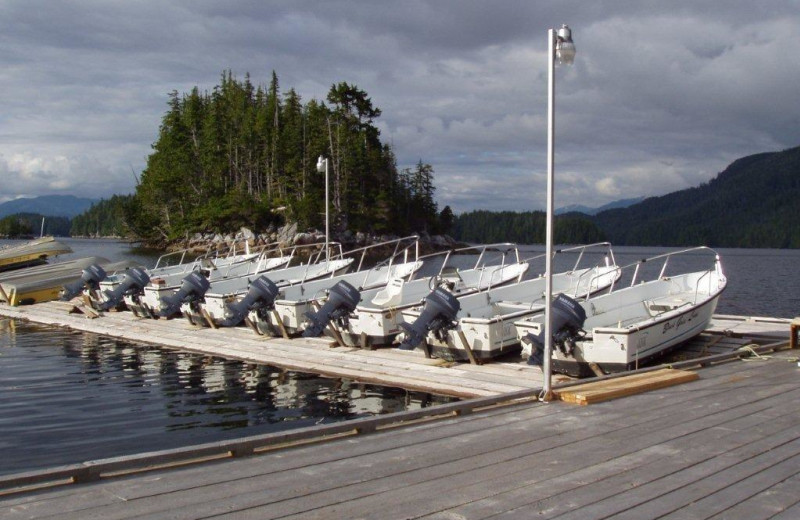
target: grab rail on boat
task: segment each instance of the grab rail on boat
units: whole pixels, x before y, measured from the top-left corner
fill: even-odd
[[[605,247],[606,251],[604,254],[607,265],[616,265],[616,261],[614,255],[612,245],[610,242],[598,242],[596,243],[574,246],[566,248],[558,249],[553,252],[553,256],[565,253],[569,253],[579,251],[578,256],[572,270],[573,271],[577,270],[580,266],[586,251],[592,248],[598,248]],[[546,253],[540,253],[523,259],[523,261],[528,262],[542,258],[546,256]]]
[[[722,271],[720,258],[718,254],[715,257],[715,269],[706,271],[703,275],[698,278],[695,288],[694,304],[697,304],[698,299],[699,295],[700,285],[704,277],[708,276],[708,294],[710,295],[713,291],[711,275],[713,271],[717,276],[718,280],[724,278],[724,275]]]
[[[723,277],[721,263],[719,255],[714,249],[706,246],[699,246],[686,249],[664,253],[651,257],[637,260],[634,262],[618,268],[620,273],[633,268],[633,274],[629,286],[632,287],[636,284],[641,265],[657,260],[664,259],[662,266],[656,279],[663,279],[665,276],[666,269],[670,259],[675,256],[697,251],[708,251],[714,254],[716,271]],[[616,288],[616,278],[612,283],[609,292],[613,292]]]
[[[420,261],[419,250],[419,235],[411,235],[405,237],[389,240],[348,251],[343,255],[350,256],[361,251],[361,255],[356,269],[356,273],[362,270],[368,251],[374,249],[394,243],[394,251],[389,257],[364,272],[364,277],[361,286],[365,285],[368,280],[370,273],[381,267],[387,267],[386,276],[387,282],[391,277],[391,273],[392,267],[398,258],[402,256],[402,263],[409,263],[409,252],[413,247],[413,257],[415,262]],[[404,242],[408,242],[405,246],[401,247]]]
[[[435,280],[441,277],[447,267],[451,258],[465,252],[470,251],[479,252],[476,261],[470,269],[482,271],[478,281],[478,286],[482,285],[484,269],[487,265],[486,252],[497,252],[501,254],[500,262],[500,266],[512,265],[511,262],[506,263],[508,255],[513,252],[514,264],[521,264],[527,262],[520,259],[518,247],[516,244],[508,242],[468,246],[458,248],[435,252],[418,258],[425,263],[434,257],[445,256],[437,273],[431,276],[431,284],[435,285]],[[408,279],[415,279],[416,273]]]
[[[600,286],[599,280],[607,276],[613,276],[611,283],[609,286],[609,291],[613,291],[614,284],[621,276],[621,269],[618,265],[612,270],[601,273],[596,265],[595,266],[580,275],[574,292],[575,297],[580,297],[579,291],[581,278],[585,275],[593,274],[586,288],[586,294],[583,299],[587,301],[590,299],[594,288],[599,288]]]

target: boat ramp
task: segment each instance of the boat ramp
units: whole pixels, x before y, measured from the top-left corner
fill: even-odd
[[[471,398],[435,407],[159,452],[158,446],[144,447],[146,453],[0,477],[0,518],[436,518],[711,518],[792,519],[800,517],[800,372],[796,350],[784,350],[800,327],[798,321],[715,316],[710,329],[682,351],[687,359],[671,361],[672,372],[696,374],[678,386],[644,385],[641,391],[622,391],[624,399],[598,400],[585,407],[560,401],[544,403],[537,399],[541,382],[536,369],[514,361],[482,365],[448,364],[413,353],[335,348],[326,340],[262,339],[246,329],[199,329],[182,320],[139,320],[127,313],[108,313],[96,320],[56,302],[25,307],[0,307],[1,315],[161,345],[314,372]],[[595,388],[616,386],[630,376],[595,378]],[[656,381],[664,368],[640,370],[633,379]],[[561,381],[553,389],[574,394],[577,383]]]

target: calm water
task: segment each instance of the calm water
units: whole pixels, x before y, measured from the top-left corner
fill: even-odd
[[[428,406],[451,400],[426,394],[326,378],[204,356],[181,353],[106,338],[95,335],[0,318],[0,474],[81,461],[237,437]],[[800,279],[796,274],[800,250],[719,249],[729,282],[716,312],[720,313],[788,317],[800,316]],[[154,262],[155,255],[133,251],[124,243],[106,240],[65,240],[75,252],[61,259],[100,255],[113,261],[132,257],[149,266]],[[613,249],[618,266],[666,252],[671,249],[622,247]],[[687,255],[670,263],[675,272],[703,269],[712,265],[708,253]],[[556,271],[570,268],[574,260],[566,257],[556,262]],[[538,246],[525,246],[522,253],[525,258],[545,250]],[[542,262],[533,264],[528,276],[534,276],[545,270]],[[647,264],[645,271],[661,267]]]
[[[425,407],[453,400],[428,394],[328,378],[206,356],[171,351],[107,338],[102,336],[0,318],[0,474],[126,454],[163,449]]]

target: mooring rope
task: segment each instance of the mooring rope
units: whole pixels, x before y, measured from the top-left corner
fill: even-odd
[[[754,350],[753,346],[757,347],[758,345],[754,343],[750,343],[752,344],[745,345],[736,350],[749,352],[752,357],[746,357],[740,358],[744,361],[763,361],[768,360],[773,358],[773,356],[760,354]],[[781,358],[779,359],[784,360],[790,362],[796,362],[800,361],[800,358],[796,356],[791,356],[793,357]]]

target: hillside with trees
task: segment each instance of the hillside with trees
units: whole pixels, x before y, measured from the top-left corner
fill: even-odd
[[[473,243],[515,242],[525,244],[544,243],[546,230],[546,213],[541,211],[529,212],[495,212],[480,210],[460,214],[455,218],[452,231],[454,237],[458,240]],[[577,213],[570,213],[554,217],[554,242],[561,244],[586,244],[605,240],[605,235],[592,221],[588,216]]]
[[[391,147],[381,142],[379,130],[374,123],[381,113],[364,90],[344,82],[332,85],[324,103],[314,99],[304,102],[293,88],[282,94],[274,71],[269,86],[254,86],[248,74],[242,82],[226,71],[211,92],[202,92],[196,87],[187,93],[172,92],[155,142],[125,219],[132,233],[153,243],[166,242],[196,232],[235,230],[242,225],[257,229],[287,221],[298,223],[298,228],[324,228],[325,176],[316,170],[318,156],[329,157],[331,229],[340,231],[353,230],[403,234],[413,231],[435,231],[441,226],[434,196],[433,167],[420,160],[416,167],[399,171]]]
[[[706,184],[659,197],[652,197],[630,207],[600,212],[594,220],[614,244],[627,245],[693,246],[791,248],[800,248],[800,228],[797,224],[800,213],[800,146],[779,152],[757,154],[736,160],[715,178]]]
[[[88,210],[72,219],[69,235],[79,237],[118,237],[128,235],[129,229],[127,224],[128,216],[132,211],[133,195],[115,195],[108,199],[103,199],[93,204]]]
[[[42,231],[45,235],[68,236],[70,231],[70,219],[66,217],[43,216],[42,214],[25,212],[7,216],[0,219],[0,236],[12,238],[39,236]]]

